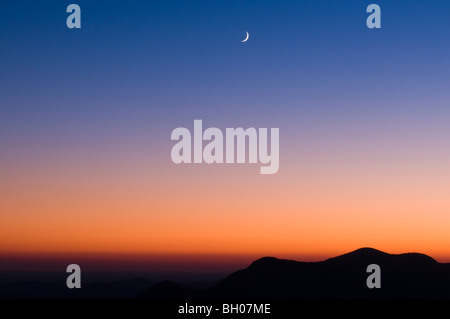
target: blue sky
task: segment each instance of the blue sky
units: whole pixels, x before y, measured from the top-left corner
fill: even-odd
[[[377,1],[382,10],[382,30],[369,30],[365,25],[367,5],[374,1],[77,1],[82,10],[82,30],[70,30],[65,26],[67,1],[4,1],[0,10],[1,120],[1,143],[12,146],[20,140],[25,146],[33,141],[54,143],[61,136],[77,138],[90,138],[104,134],[104,138],[138,140],[144,133],[162,140],[174,127],[191,124],[194,118],[202,118],[217,126],[282,126],[294,139],[298,125],[325,130],[330,124],[343,125],[349,119],[362,127],[380,128],[380,122],[411,116],[431,122],[447,115],[450,41],[448,37],[450,26],[447,19],[450,5],[447,1]],[[250,32],[250,40],[244,44],[245,31]]]

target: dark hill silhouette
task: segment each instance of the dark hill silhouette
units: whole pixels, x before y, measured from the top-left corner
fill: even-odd
[[[0,285],[0,299],[94,299],[98,298],[107,299],[116,299],[133,298],[139,292],[153,284],[154,283],[144,278],[133,278],[135,279],[106,282],[94,282],[83,284],[81,289],[68,289],[65,280],[60,280],[49,282],[25,281],[14,282]]]
[[[247,268],[233,273],[209,289],[190,289],[177,284],[166,282],[155,285],[139,294],[137,298],[148,298],[152,299],[165,298],[191,299],[200,298],[266,298],[271,299],[300,298],[304,299],[333,298],[389,298],[450,298],[450,264],[442,264],[427,255],[417,253],[395,254],[390,254],[371,248],[362,248],[349,253],[322,261],[316,262],[303,262],[266,257],[256,260]],[[381,289],[369,289],[366,285],[366,280],[369,275],[366,271],[368,264],[378,264],[381,268]]]
[[[406,262],[410,262],[415,264],[438,263],[438,262],[429,256],[424,254],[416,253],[390,254],[381,251],[376,249],[370,248],[361,248],[354,251],[335,257],[331,258],[326,261],[331,262],[343,262],[347,263],[351,262],[358,263],[362,262],[365,263],[369,262],[375,258],[380,261],[394,262],[394,261],[402,263]]]
[[[180,284],[169,281],[163,281],[156,284],[145,291],[145,298],[154,299],[186,299],[200,298],[204,296],[206,289],[204,290],[186,287]]]

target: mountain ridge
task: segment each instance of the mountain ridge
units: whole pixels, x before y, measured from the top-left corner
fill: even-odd
[[[198,298],[261,298],[276,299],[287,298],[318,299],[323,298],[354,299],[437,298],[450,298],[450,264],[443,264],[424,254],[414,253],[391,254],[369,247],[363,247],[347,253],[320,261],[308,262],[297,261],[266,256],[253,261],[248,267],[237,271],[229,275],[210,288],[202,290],[184,290],[184,294],[180,294],[181,288],[177,287],[177,298],[193,299]],[[371,264],[378,264],[381,269],[382,289],[369,289],[365,283],[369,274],[366,267]],[[164,298],[171,298],[170,290],[165,289],[162,295],[157,286],[153,286],[141,293],[136,297],[153,299]]]

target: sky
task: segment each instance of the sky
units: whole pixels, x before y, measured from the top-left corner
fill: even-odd
[[[450,81],[449,3],[445,1],[304,1],[5,1],[0,6],[0,257],[7,261],[0,268],[33,268],[26,260],[49,260],[47,268],[55,258],[82,260],[130,260],[128,268],[143,260],[175,267],[244,264],[258,257],[271,256],[301,260],[320,260],[363,247],[373,247],[390,253],[421,252],[443,262],[450,262],[450,137]],[[193,130],[194,119],[203,119],[203,127],[280,128],[280,169],[273,175],[259,175],[259,164],[174,164],[171,159],[171,131],[180,126]],[[381,6],[381,29],[366,28],[366,7],[373,2]],[[66,7],[74,2],[81,7],[81,29],[66,28]],[[251,38],[242,43],[247,31]]]

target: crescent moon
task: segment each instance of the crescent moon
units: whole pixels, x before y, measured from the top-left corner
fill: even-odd
[[[249,38],[249,34],[246,30],[246,38],[240,42],[246,42]]]

